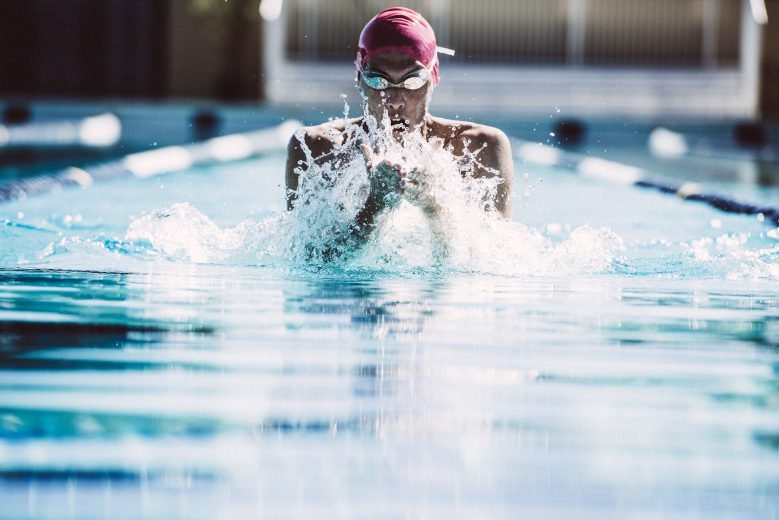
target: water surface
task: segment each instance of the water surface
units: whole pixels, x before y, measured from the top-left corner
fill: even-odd
[[[284,157],[271,158],[142,181],[119,181],[0,206],[0,241],[0,518],[158,518],[315,517],[320,518],[627,517],[776,518],[779,514],[779,313],[777,234],[760,222],[627,187],[613,187],[518,163],[516,218],[554,247],[567,242],[573,229],[607,227],[624,245],[615,252],[573,241],[564,259],[591,267],[506,274],[435,269],[338,271],[271,266],[250,259],[201,263],[185,255],[171,256],[125,236],[133,218],[186,201],[223,230],[249,218],[259,220],[283,208],[283,189],[277,179]],[[206,224],[192,221],[180,231],[197,240]]]

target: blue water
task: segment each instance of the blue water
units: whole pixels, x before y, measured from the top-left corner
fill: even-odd
[[[249,253],[220,261],[192,257],[222,230],[272,217],[283,209],[283,155],[143,180],[121,180],[0,205],[0,518],[626,518],[777,518],[779,512],[779,236],[771,226],[656,193],[583,179],[565,172],[518,163],[514,217],[544,240],[556,263],[551,270],[540,264],[513,274],[439,269],[344,271],[272,265]],[[126,236],[133,221],[178,203],[188,204],[174,228],[184,244],[177,254]],[[777,189],[725,184],[729,194],[779,201]],[[589,238],[570,240],[572,231],[605,229],[622,242],[616,249]]]

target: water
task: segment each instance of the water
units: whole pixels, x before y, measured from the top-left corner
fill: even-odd
[[[752,218],[733,216],[659,194],[583,180],[564,172],[518,164],[514,216],[525,242],[496,244],[496,249],[530,248],[515,271],[483,269],[493,264],[381,267],[354,264],[319,270],[269,260],[266,242],[246,239],[278,224],[284,203],[281,156],[145,180],[123,180],[2,205],[0,214],[0,446],[0,518],[281,518],[516,518],[627,517],[776,518],[779,514],[779,342],[778,239],[776,231]],[[777,190],[730,186],[732,192],[749,191],[776,202]],[[127,232],[141,225],[143,240]]]

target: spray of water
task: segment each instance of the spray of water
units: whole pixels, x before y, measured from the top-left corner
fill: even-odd
[[[520,223],[502,218],[493,203],[500,179],[475,176],[481,150],[459,156],[437,139],[428,140],[419,128],[404,130],[403,139],[395,139],[388,114],[379,122],[366,113],[362,125],[349,123],[344,113],[345,128],[332,154],[325,158],[315,157],[300,134],[299,140],[306,159],[297,166],[298,184],[294,209],[256,221],[246,221],[235,228],[221,229],[196,209],[184,202],[132,221],[126,240],[147,243],[166,256],[198,262],[245,263],[321,270],[396,272],[440,271],[479,272],[499,274],[589,273],[609,270],[615,252],[623,247],[620,238],[607,229],[577,228],[567,239],[556,243]],[[419,166],[431,175],[430,192],[441,208],[435,218],[402,197],[377,216],[375,227],[367,234],[354,221],[368,196],[371,181],[359,143],[371,143],[375,155],[398,163]]]
[[[734,280],[766,279],[771,280],[779,280],[779,246],[772,246],[766,247],[762,241],[758,241],[748,233],[731,233],[718,236],[714,238],[708,237],[702,238],[683,245],[690,260],[727,279]],[[767,233],[769,238],[776,238],[778,228]]]

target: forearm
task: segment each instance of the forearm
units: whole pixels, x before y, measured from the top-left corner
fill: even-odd
[[[371,233],[375,228],[376,224],[376,218],[383,208],[375,196],[371,195],[367,199],[364,205],[358,212],[350,229],[352,239],[356,240],[360,245],[366,241]]]

